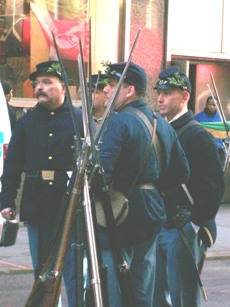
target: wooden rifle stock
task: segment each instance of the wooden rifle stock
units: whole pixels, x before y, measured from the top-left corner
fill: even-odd
[[[70,196],[75,183],[76,176],[78,171],[76,167],[73,172],[61,205],[58,212],[57,217],[53,226],[48,245],[49,248],[44,256],[44,257],[40,266],[40,273],[39,277],[35,280],[34,284],[27,302],[33,302],[27,306],[36,306],[35,302],[39,302],[42,298],[44,293],[44,283],[42,282],[47,276],[47,272],[52,271],[55,260],[55,255],[57,254],[57,250],[59,245],[61,233],[63,228],[63,222],[69,203]]]
[[[52,270],[47,272],[47,267],[53,251],[51,253],[48,257],[47,261],[40,275],[36,280],[30,296],[29,297],[24,307],[34,307],[38,306],[47,307],[54,307],[57,302],[59,297],[63,270],[66,255],[72,226],[74,221],[77,207],[82,191],[84,184],[84,178],[90,152],[90,147],[86,146],[83,151],[81,163],[78,174],[75,180],[74,186],[71,193],[68,207],[65,218],[64,223],[60,244],[58,247],[58,253],[54,267]]]
[[[79,170],[79,173],[76,179],[74,187],[71,194],[69,205],[66,215],[64,223],[64,227],[60,244],[59,250],[53,272],[53,292],[49,290],[49,291],[44,293],[44,298],[47,302],[46,305],[41,305],[44,307],[51,307],[55,306],[59,296],[64,265],[69,243],[72,226],[75,219],[77,207],[82,191],[84,184],[84,178],[89,155],[90,153],[90,147],[86,146],[84,155],[83,162]]]
[[[40,276],[36,279],[29,297],[25,305],[26,307],[29,306],[33,307],[40,306],[45,292],[49,292],[50,286],[52,287],[53,282],[51,282],[53,272],[57,272],[57,265],[61,264],[56,262],[56,266],[55,270],[51,271],[55,262],[56,256],[60,241],[60,235],[62,232],[62,239],[61,244],[63,245],[68,238],[69,234],[68,233],[69,229],[66,228],[66,221],[63,227],[63,216],[65,216],[65,222],[69,215],[70,210],[74,211],[80,196],[84,181],[84,175],[86,164],[88,160],[89,153],[89,149],[86,145],[84,155],[81,151],[80,131],[78,125],[74,116],[73,107],[69,90],[68,85],[68,79],[59,52],[55,38],[53,32],[52,35],[57,55],[60,65],[66,90],[66,95],[69,106],[75,134],[74,139],[74,147],[75,163],[80,153],[82,158],[79,162],[82,162],[82,167],[79,168],[80,170],[76,176],[76,172],[72,175],[71,180],[71,187],[68,191],[68,195],[66,194],[68,198],[65,198],[63,202],[57,219],[54,226],[54,236],[51,235],[51,247],[46,255],[46,259],[42,267],[41,271]],[[63,261],[65,256],[59,254],[59,262]],[[57,298],[59,295],[60,287],[55,288]],[[61,280],[61,276],[56,276],[54,277]],[[43,306],[52,306],[47,303]],[[74,182],[73,184],[72,178],[74,178]],[[68,196],[70,191],[70,197]],[[50,293],[53,293],[53,289]],[[72,219],[70,222],[73,223]],[[67,210],[67,215],[65,215]],[[60,281],[57,283],[60,284]],[[64,252],[66,253],[66,249]],[[63,268],[62,266],[59,267]]]

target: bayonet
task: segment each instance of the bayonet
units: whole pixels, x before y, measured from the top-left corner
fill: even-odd
[[[225,141],[227,144],[227,146],[225,144],[225,146],[226,155],[223,167],[223,169],[224,173],[227,169],[229,165],[230,146],[230,142],[229,129],[226,119],[222,106],[221,101],[219,97],[218,91],[215,83],[214,78],[211,72],[210,73],[210,74],[213,86],[215,91],[216,99],[215,98],[209,86],[208,87],[211,93],[213,100],[217,102],[218,110],[220,115],[223,122],[224,127],[226,132],[227,138],[227,140]],[[226,148],[226,147],[228,146],[228,148]]]

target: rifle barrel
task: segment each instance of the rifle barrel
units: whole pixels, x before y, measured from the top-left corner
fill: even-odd
[[[53,32],[51,32],[52,34],[54,44],[57,56],[61,69],[63,77],[64,85],[65,83],[67,101],[69,102],[69,106],[71,115],[74,128],[75,134],[80,142],[80,131],[78,125],[74,116],[72,100],[71,97],[68,85],[68,80],[66,72],[60,55],[56,40]],[[80,149],[80,145],[79,143],[79,147]]]
[[[216,85],[214,79],[214,78],[211,72],[210,73],[210,74],[212,82],[215,92],[216,98],[217,98],[218,108],[220,112],[221,117],[223,121],[223,122],[226,132],[228,138],[229,140],[229,128],[227,124],[224,112],[222,106],[219,96]],[[215,102],[215,99],[214,100]]]
[[[128,69],[130,63],[132,59],[132,57],[138,38],[140,34],[141,29],[139,29],[137,33],[132,47],[130,53],[128,60],[122,73],[115,90],[113,94],[110,99],[105,111],[101,122],[96,132],[95,136],[95,140],[99,143],[102,141],[103,135],[107,126],[109,118],[114,108],[115,103],[120,90],[122,84],[126,73]]]

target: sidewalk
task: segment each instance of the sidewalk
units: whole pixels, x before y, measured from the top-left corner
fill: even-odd
[[[21,223],[19,230],[17,240],[15,245],[11,247],[0,247],[0,275],[7,274],[23,274],[28,272],[32,272],[32,264],[29,250],[27,234],[27,230],[25,226]],[[216,218],[218,231],[217,240],[214,246],[208,250],[207,255],[207,259],[215,259],[230,258],[230,239],[229,241],[230,233],[230,204],[223,204],[220,209],[218,213]]]
[[[229,258],[230,260],[230,239],[229,241],[230,233],[230,204],[222,204],[216,218],[217,226],[217,239],[213,247],[209,249],[208,248],[207,257],[209,259],[214,259]]]

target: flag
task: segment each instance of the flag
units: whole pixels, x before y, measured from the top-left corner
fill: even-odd
[[[215,138],[219,138],[224,139],[228,136],[227,135],[224,123],[222,122],[200,122],[200,124],[210,132]],[[226,123],[228,128],[229,128],[230,131],[230,121],[227,121]]]

